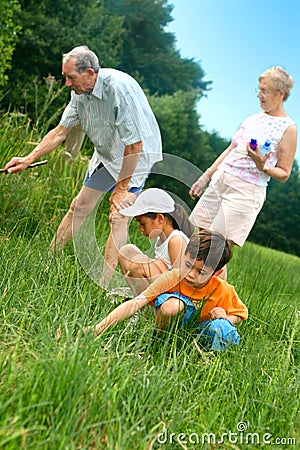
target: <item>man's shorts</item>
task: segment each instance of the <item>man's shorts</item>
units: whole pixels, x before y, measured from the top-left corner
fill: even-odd
[[[83,183],[83,185],[96,190],[106,192],[113,192],[115,188],[116,181],[101,162],[94,173],[90,177],[88,169]],[[144,187],[145,180],[142,185],[138,187],[133,187],[128,191],[137,195],[138,195]]]

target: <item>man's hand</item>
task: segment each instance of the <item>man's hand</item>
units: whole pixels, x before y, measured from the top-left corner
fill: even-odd
[[[5,169],[8,173],[17,173],[22,171],[35,161],[39,159],[53,150],[65,140],[68,133],[69,129],[60,125],[59,125],[48,132],[42,140],[27,156],[23,157],[14,157],[6,164]]]
[[[110,198],[110,215],[109,217],[110,221],[111,221],[114,214],[122,209],[123,209],[132,205],[136,199],[136,194],[129,192],[129,191],[116,188],[114,192],[112,194]]]
[[[17,173],[22,171],[28,167],[31,163],[30,159],[27,157],[14,157],[6,164],[5,169],[7,173]]]
[[[110,198],[110,220],[114,212],[121,208],[118,207],[122,204],[122,203],[129,195],[130,193],[126,190],[115,189]]]

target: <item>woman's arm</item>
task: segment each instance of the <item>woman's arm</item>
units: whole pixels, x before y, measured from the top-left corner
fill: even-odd
[[[297,136],[296,125],[291,125],[287,129],[283,135],[281,140],[279,144],[278,153],[278,161],[276,167],[267,167],[267,163],[266,161],[264,172],[268,175],[276,179],[281,182],[286,182],[290,175],[292,168],[296,150],[297,140]]]
[[[199,196],[202,194],[202,190],[211,179],[213,174],[221,163],[226,157],[229,154],[233,147],[233,143],[231,141],[231,143],[218,157],[214,162],[199,178],[191,187],[190,192],[189,190],[189,194],[194,200],[194,196]]]
[[[231,151],[233,148],[233,143],[231,142],[229,146],[221,153],[210,167],[211,168],[207,169],[211,171],[211,175],[216,171],[218,167],[228,155]]]

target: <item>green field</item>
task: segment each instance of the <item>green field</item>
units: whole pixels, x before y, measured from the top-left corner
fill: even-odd
[[[295,257],[248,243],[241,249],[234,248],[234,256],[228,267],[228,281],[234,285],[241,298],[249,308],[249,319],[238,326],[242,338],[239,346],[224,353],[205,353],[198,348],[195,331],[176,330],[153,348],[150,344],[153,327],[152,311],[145,309],[134,327],[127,320],[117,325],[97,339],[81,331],[84,326],[94,324],[114,307],[84,270],[71,242],[61,253],[49,253],[49,243],[74,194],[79,190],[86,167],[86,160],[82,156],[75,162],[66,161],[62,152],[50,156],[47,166],[17,175],[1,175],[1,219],[0,236],[1,258],[0,272],[1,294],[1,311],[0,364],[1,368],[0,449],[40,449],[44,450],[99,449],[133,450],[160,449],[295,449],[300,447],[299,400],[300,396],[299,363],[299,334],[300,259]],[[36,139],[27,122],[12,117],[1,126],[1,167],[14,154],[27,153],[33,146],[28,142]],[[97,239],[102,250],[107,234],[106,214],[107,208],[105,200],[96,216]],[[133,227],[132,236],[140,245],[147,245]]]

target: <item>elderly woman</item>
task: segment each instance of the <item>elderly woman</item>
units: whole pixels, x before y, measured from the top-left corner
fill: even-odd
[[[274,66],[264,72],[259,76],[258,95],[262,112],[249,116],[241,125],[233,137],[229,146],[202,175],[192,186],[189,193],[191,197],[200,196],[205,185],[210,182],[208,187],[203,194],[190,215],[190,221],[201,229],[210,229],[219,231],[234,244],[242,246],[247,238],[264,203],[266,196],[266,190],[271,177],[282,182],[287,181],[290,175],[296,150],[296,124],[287,114],[284,109],[283,104],[287,99],[293,86],[293,79],[281,66]],[[262,153],[259,148],[268,140],[271,144],[267,154]],[[249,143],[252,139],[257,139],[257,149],[252,150]]]

